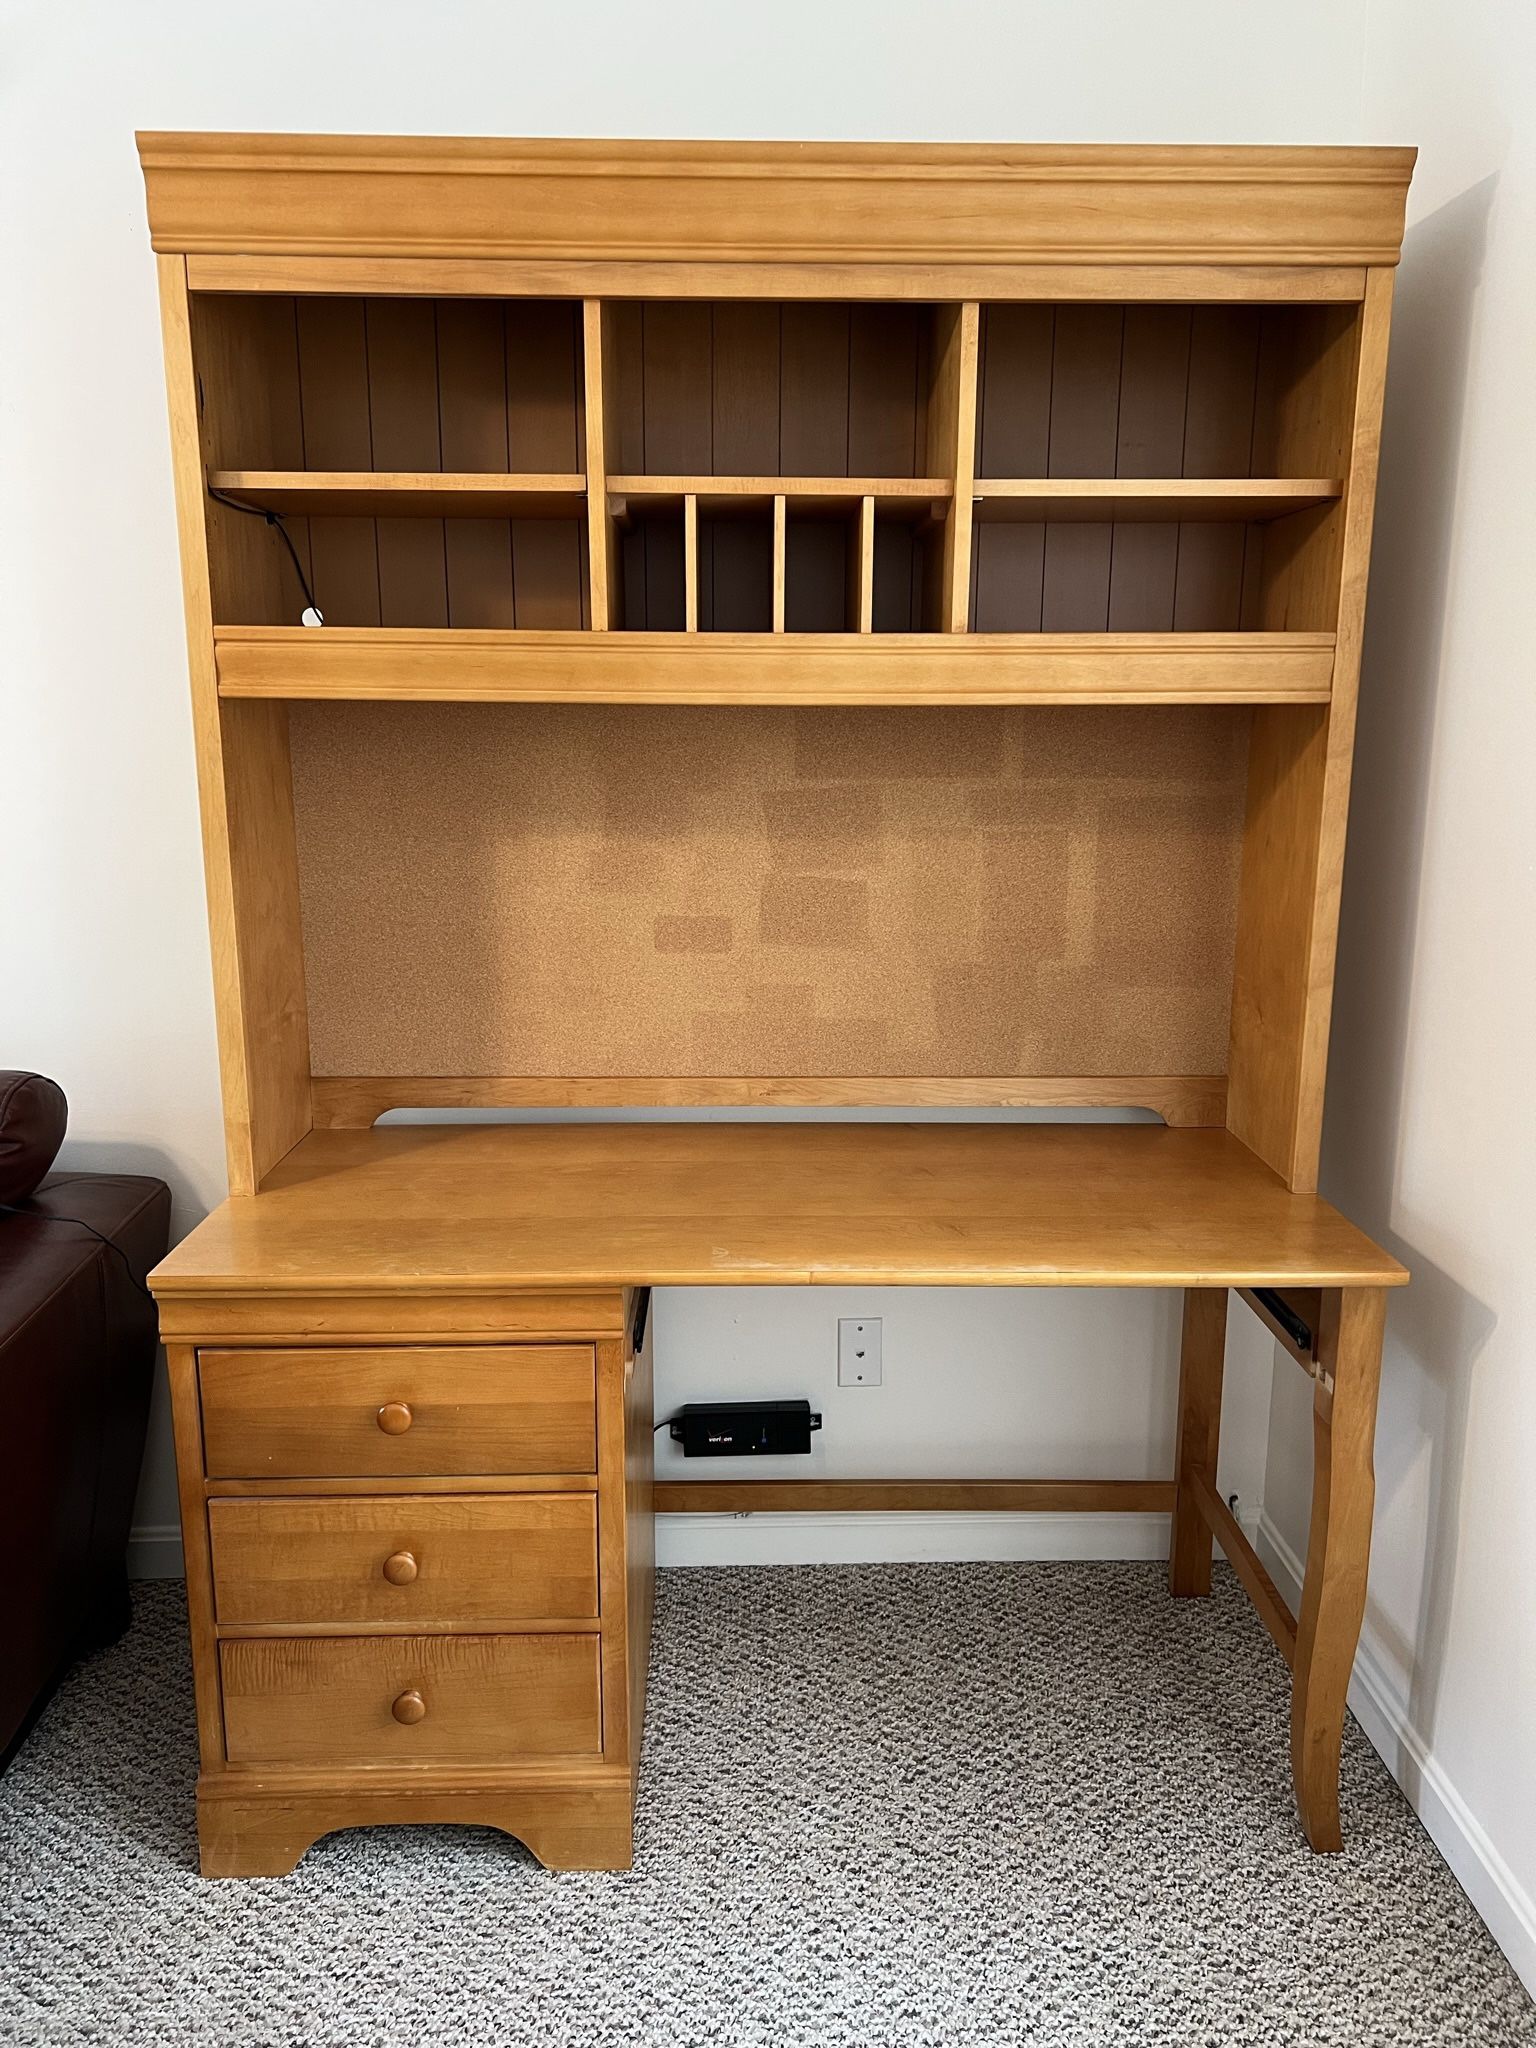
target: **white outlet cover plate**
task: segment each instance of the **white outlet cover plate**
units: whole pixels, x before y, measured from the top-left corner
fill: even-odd
[[[838,1322],[838,1386],[843,1387],[877,1387],[883,1383],[882,1328],[880,1318],[840,1318]]]

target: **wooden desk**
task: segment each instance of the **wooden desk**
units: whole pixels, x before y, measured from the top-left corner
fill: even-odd
[[[1132,1125],[745,1123],[403,1126],[311,1133],[267,1176],[260,1199],[228,1201],[161,1266],[156,1289],[166,1299],[217,1290],[354,1292],[375,1285],[420,1294],[540,1286],[597,1290],[635,1284],[930,1284],[1034,1286],[1371,1286],[1400,1284],[1404,1270],[1318,1197],[1296,1195],[1229,1132]]]
[[[139,139],[160,282],[231,1199],[155,1276],[170,1357],[198,1692],[204,1868],[286,1870],[320,1832],[379,1819],[492,1822],[566,1867],[627,1864],[649,1624],[651,1508],[954,1505],[1171,1509],[1173,1593],[1205,1592],[1215,1533],[1294,1670],[1296,1791],[1309,1840],[1338,1847],[1338,1738],[1365,1590],[1382,1301],[1402,1271],[1314,1196],[1390,314],[1412,150],[157,135]],[[1186,1295],[1177,1466],[1166,1479],[652,1486],[649,1353],[635,1338],[650,1285],[884,1283],[1179,1287]],[[1302,1614],[1292,1618],[1214,1488],[1225,1314],[1236,1288],[1315,1381],[1317,1484]],[[1149,1108],[1167,1127],[371,1128],[388,1108],[631,1107]]]
[[[205,1870],[228,1875],[287,1870],[320,1832],[373,1820],[461,1818],[506,1827],[553,1867],[627,1865],[649,1628],[652,1505],[671,1510],[908,1507],[1172,1509],[1172,1593],[1206,1594],[1216,1535],[1293,1670],[1292,1753],[1300,1817],[1314,1848],[1339,1847],[1338,1762],[1345,1698],[1365,1596],[1384,1290],[1407,1275],[1318,1197],[1294,1194],[1229,1133],[1143,1126],[718,1124],[416,1127],[311,1134],[273,1171],[262,1194],[227,1201],[155,1273],[173,1374],[205,1761],[199,1800]],[[652,1489],[649,1351],[633,1345],[637,1291],[655,1284],[855,1284],[1178,1287],[1185,1291],[1177,1469],[1166,1481],[680,1482]],[[1293,1618],[1215,1488],[1226,1309],[1229,1290],[1274,1289],[1317,1333],[1310,1348],[1278,1335],[1315,1381],[1316,1480],[1303,1609]],[[474,1580],[508,1513],[522,1516],[568,1577],[584,1538],[560,1516],[595,1507],[598,1602],[531,1629],[513,1591]],[[358,1604],[377,1554],[406,1578],[394,1624]],[[546,1663],[525,1670],[513,1658],[542,1643]],[[421,1741],[410,1715],[448,1731]],[[520,1457],[530,1431],[547,1450]]]

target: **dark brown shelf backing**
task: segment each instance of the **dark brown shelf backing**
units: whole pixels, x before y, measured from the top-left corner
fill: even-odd
[[[876,303],[650,301],[614,307],[617,449],[609,464],[614,471],[678,475],[915,477],[930,473],[953,474],[947,456],[930,458],[927,443],[933,319],[931,307]]]
[[[1254,625],[1268,527],[1257,523],[1053,522],[977,524],[973,538],[971,629],[975,632],[1235,632]]]
[[[756,505],[718,517],[700,515],[698,522],[698,628],[700,632],[770,632],[772,628],[773,544],[771,509]],[[619,542],[622,596],[620,629],[632,631],[683,631],[686,617],[686,573],[682,509],[637,507]]]
[[[806,515],[790,505],[786,518],[786,537],[784,623],[787,632],[846,632],[858,629],[858,522],[856,506],[851,517]]]
[[[698,512],[698,590],[696,631],[717,632],[855,633],[861,630],[861,500],[788,499],[785,504],[784,597],[782,624],[774,623],[772,499],[734,498]],[[629,505],[619,543],[622,596],[619,629],[627,631],[684,631],[687,621],[685,519],[682,502],[635,500]],[[907,503],[874,510],[869,629],[879,632],[934,631],[938,627],[938,532]]]
[[[1349,327],[1351,309],[1310,306],[1051,304],[988,305],[982,309],[978,364],[977,477],[1186,478],[1284,476],[1289,470],[1274,459],[1287,395],[1310,363]]]
[[[193,296],[194,347],[220,399],[204,406],[204,434],[213,466],[236,469],[580,472],[585,468],[580,304],[574,301],[299,296],[261,294]]]
[[[578,629],[590,624],[585,523],[571,518],[492,519],[393,517],[379,519],[317,516],[284,520],[327,626],[483,629]],[[245,545],[244,561],[264,573],[237,578],[221,595],[223,623],[246,625],[297,625],[305,597],[279,535],[250,516],[209,501],[210,534],[217,526]]]
[[[699,560],[698,627],[703,632],[767,632],[773,627],[773,518],[770,510],[698,519]]]

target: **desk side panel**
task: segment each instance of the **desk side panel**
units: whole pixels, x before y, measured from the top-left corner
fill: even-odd
[[[1328,707],[1264,706],[1254,713],[1240,890],[1229,1059],[1228,1127],[1297,1192],[1316,1188],[1338,919],[1393,284],[1391,270],[1370,271],[1350,361],[1346,489],[1335,538],[1320,529],[1265,602],[1280,608],[1321,575],[1336,583],[1338,615],[1332,698]],[[1292,423],[1289,447],[1307,452],[1331,440],[1340,352],[1319,363],[1310,405]]]
[[[174,479],[176,491],[229,1175],[232,1192],[253,1193],[264,1175],[310,1128],[308,1036],[286,706],[221,703],[217,695],[201,421],[208,380],[217,378],[217,360],[195,361],[184,260],[164,255],[158,259]]]

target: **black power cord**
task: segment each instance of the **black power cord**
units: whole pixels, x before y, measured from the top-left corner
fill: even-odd
[[[247,504],[209,485],[209,495],[221,504],[248,515],[261,518],[279,534],[289,554],[309,610],[314,612],[317,619],[323,624],[323,617],[316,602],[297,550],[280,516],[262,507]]]
[[[26,1217],[39,1222],[54,1224],[67,1224],[84,1230],[97,1239],[120,1259],[133,1286],[148,1299],[153,1299],[151,1292],[138,1277],[124,1249],[110,1238],[82,1219],[48,1214],[40,1210],[0,1202],[0,1213]]]

